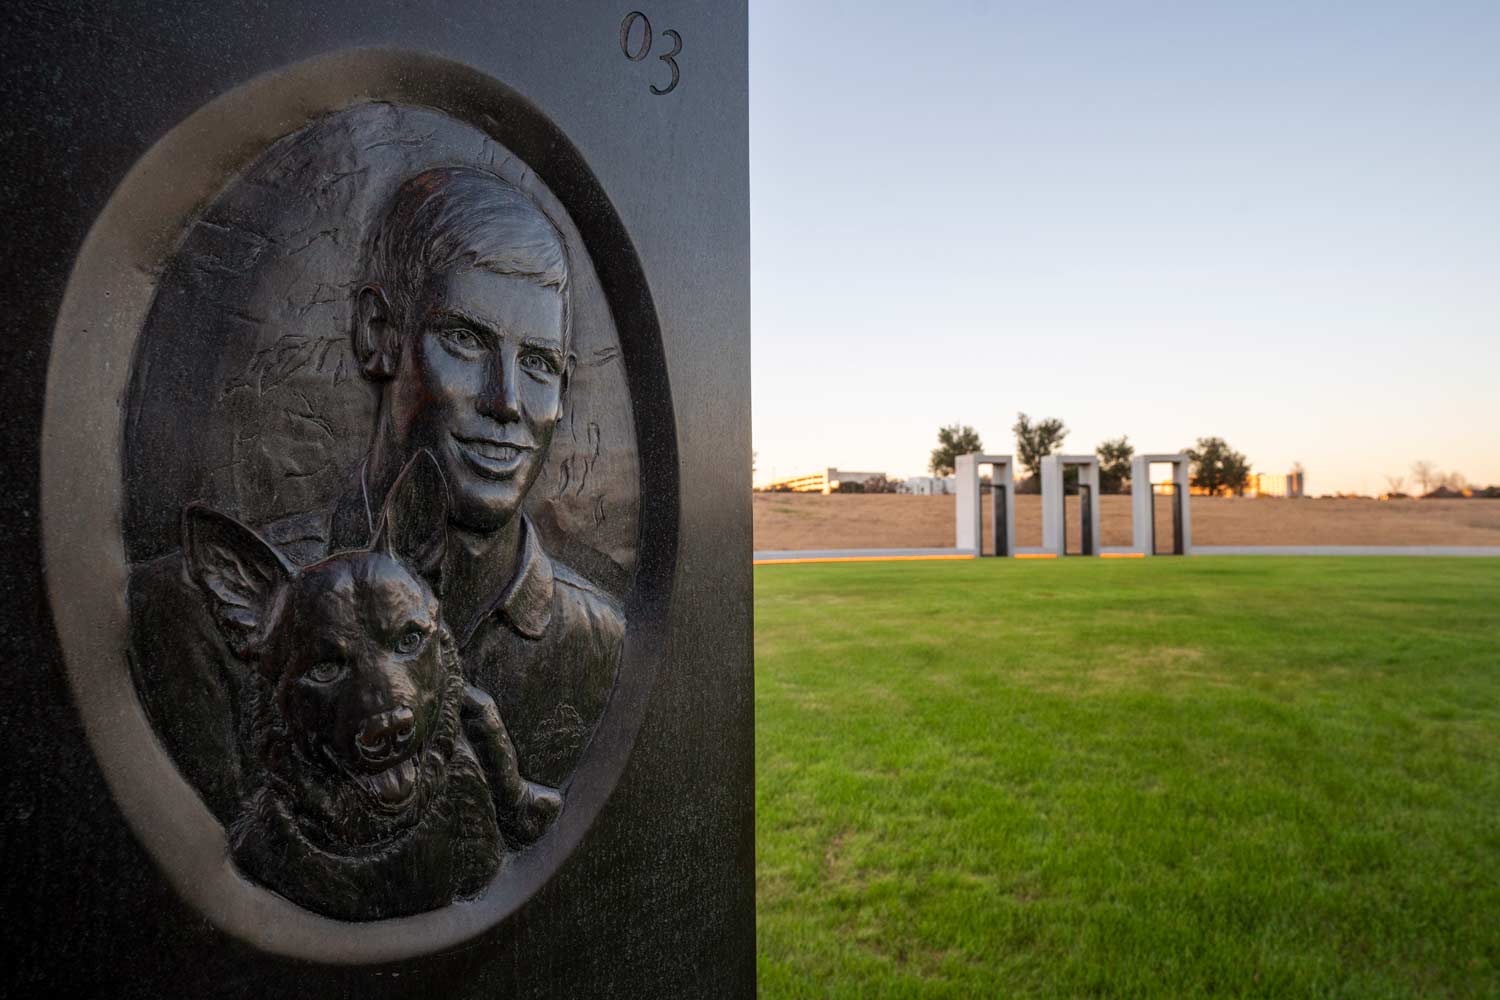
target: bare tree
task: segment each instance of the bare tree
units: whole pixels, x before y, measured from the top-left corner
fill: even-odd
[[[1465,476],[1461,472],[1454,471],[1444,476],[1441,484],[1450,490],[1457,492],[1461,492],[1468,487],[1468,482]]]
[[[1420,487],[1420,492],[1423,496],[1430,491],[1434,483],[1440,481],[1440,473],[1435,464],[1426,460],[1418,460],[1411,465],[1411,474],[1414,480]]]
[[[1402,494],[1406,481],[1405,476],[1395,475],[1387,475],[1385,478],[1387,485],[1387,493],[1391,495]]]

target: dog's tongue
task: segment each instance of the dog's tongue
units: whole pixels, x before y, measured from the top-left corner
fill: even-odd
[[[416,761],[410,758],[399,764],[366,779],[370,790],[387,805],[398,805],[406,801],[413,789],[416,775]]]

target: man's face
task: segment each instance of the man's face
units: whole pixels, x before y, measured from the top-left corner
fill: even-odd
[[[402,356],[389,387],[391,429],[407,456],[424,446],[438,459],[451,494],[450,520],[460,528],[482,532],[497,530],[514,516],[544,463],[549,442],[559,416],[570,362],[563,339],[563,300],[559,291],[522,277],[459,266],[429,278],[403,338]]]

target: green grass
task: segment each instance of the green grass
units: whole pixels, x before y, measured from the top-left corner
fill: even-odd
[[[1231,558],[772,565],[755,571],[759,977],[764,996],[1500,996],[1500,560]]]

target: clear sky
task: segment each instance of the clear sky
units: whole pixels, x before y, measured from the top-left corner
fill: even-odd
[[[971,423],[992,452],[1011,453],[1016,412],[1062,417],[1071,431],[1064,450],[1083,453],[1122,433],[1141,451],[1176,451],[1200,436],[1221,435],[1266,473],[1305,463],[1311,492],[1378,491],[1419,457],[1483,483],[1500,483],[1500,1],[1435,3],[1183,2],[886,4],[752,0],[750,22],[755,480],[834,467],[922,475],[940,424]]]

